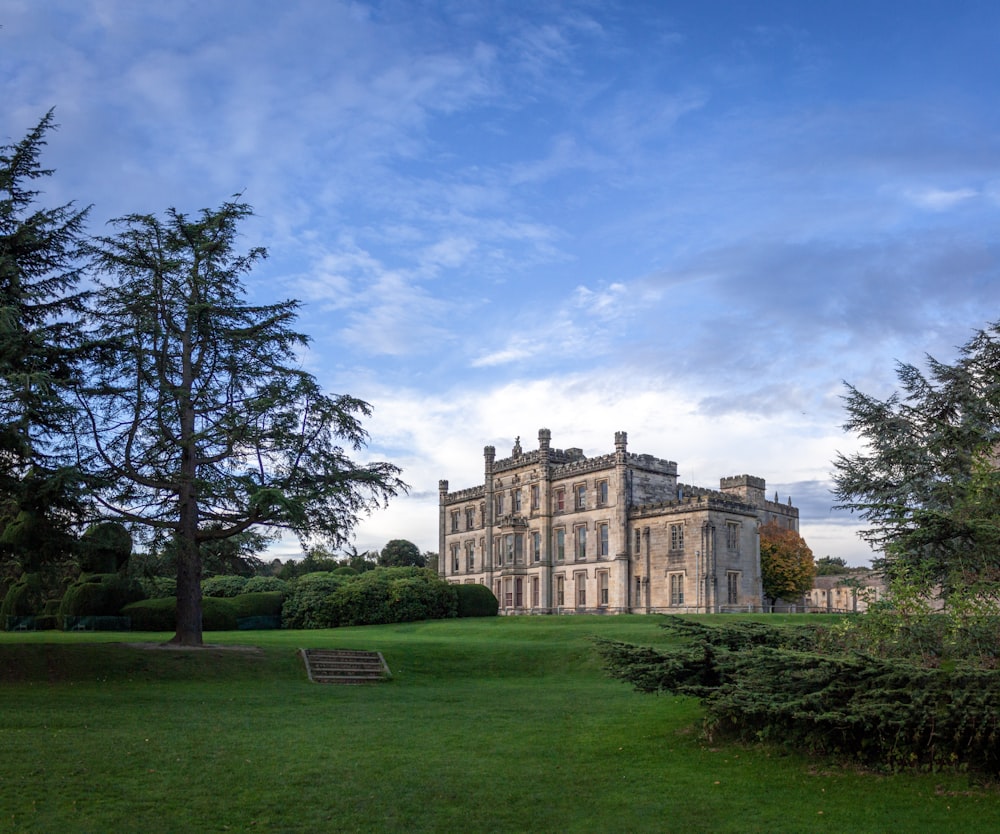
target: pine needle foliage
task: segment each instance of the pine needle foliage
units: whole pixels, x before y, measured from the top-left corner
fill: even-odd
[[[823,626],[776,627],[754,622],[735,622],[720,628],[670,617],[664,627],[689,638],[674,649],[663,651],[610,641],[598,641],[598,648],[611,675],[632,684],[637,690],[695,696],[705,705],[707,735],[777,743],[818,754],[850,758],[869,766],[894,770],[904,768],[958,768],[1000,774],[1000,671],[984,668],[929,667],[911,659],[874,657],[857,650],[839,650]]]

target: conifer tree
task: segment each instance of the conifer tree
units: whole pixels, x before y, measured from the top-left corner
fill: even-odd
[[[368,438],[359,419],[370,414],[370,405],[350,396],[325,396],[314,378],[300,367],[295,353],[308,343],[294,328],[297,301],[258,306],[246,303],[243,278],[266,253],[258,247],[240,254],[235,247],[239,223],[251,213],[246,204],[230,202],[192,218],[170,208],[164,218],[136,214],[116,221],[117,234],[99,239],[94,250],[100,282],[91,310],[100,357],[86,395],[92,445],[106,485],[97,498],[115,516],[172,535],[177,562],[177,631],[173,641],[190,645],[201,644],[201,545],[253,530],[292,530],[302,538],[342,543],[359,514],[379,505],[405,487],[392,463],[356,464],[340,444],[359,450]]]
[[[861,534],[880,555],[876,562],[890,577],[904,575],[949,589],[951,585],[998,574],[1000,567],[995,505],[982,497],[1000,494],[997,463],[1000,450],[1000,325],[999,321],[978,332],[959,349],[958,358],[950,365],[928,356],[926,372],[911,364],[899,364],[896,370],[901,389],[883,400],[848,386],[846,430],[859,436],[863,444],[861,451],[835,459],[835,492],[839,508],[851,509],[869,524]]]
[[[74,540],[70,528],[80,516],[85,502],[81,475],[73,450],[73,420],[76,413],[72,391],[81,357],[80,318],[85,296],[77,290],[82,272],[82,234],[88,210],[76,208],[72,203],[53,208],[38,207],[39,192],[31,184],[53,173],[38,163],[47,132],[53,128],[52,110],[18,143],[0,147],[0,502],[0,544],[28,572],[68,554]]]

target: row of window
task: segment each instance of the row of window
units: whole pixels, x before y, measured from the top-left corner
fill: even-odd
[[[668,574],[669,606],[685,606],[685,575],[682,571]],[[739,605],[740,571],[727,571],[726,578],[727,605]],[[641,604],[642,586],[642,577],[636,577],[636,586],[635,591],[637,604]]]
[[[524,604],[525,577],[509,577],[494,581],[494,592],[503,608],[523,608]],[[574,595],[572,604],[579,608],[587,607],[587,572],[578,572],[573,575]],[[609,603],[609,571],[598,571],[596,577],[597,607],[606,607]],[[559,607],[567,606],[566,577],[560,574],[555,577],[555,605]],[[540,604],[540,582],[538,577],[529,577],[530,607],[537,608]]]
[[[524,608],[525,577],[508,577],[494,581],[494,592],[504,608]],[[681,607],[685,605],[685,592],[686,576],[682,571],[668,574],[669,602],[670,607]],[[586,570],[572,573],[573,593],[571,605],[580,608],[587,607],[588,579]],[[596,573],[597,607],[606,607],[609,603],[609,571],[601,570]],[[728,571],[726,575],[726,585],[727,605],[739,605],[740,571]],[[564,608],[567,604],[567,576],[558,573],[555,577],[555,606]],[[538,577],[529,577],[530,607],[537,608],[540,604],[540,581]],[[635,604],[641,604],[642,592],[642,578],[636,576]]]
[[[512,565],[525,563],[525,533],[509,533],[502,536],[494,536],[494,551],[497,555],[498,564]],[[453,574],[460,571],[461,555],[464,550],[465,562],[465,571],[470,572],[476,570],[476,544],[473,539],[462,544],[455,542],[451,544],[451,561]],[[573,528],[572,550],[575,560],[583,560],[587,559],[588,531],[586,525],[578,525]],[[606,522],[597,523],[596,536],[597,557],[607,557],[610,553],[610,525]],[[531,562],[540,562],[543,558],[541,532],[533,531],[528,534],[527,542],[529,551],[526,559]],[[566,560],[567,537],[565,528],[560,527],[553,530],[553,547],[555,559],[560,562]],[[480,551],[484,545],[484,540],[480,538]]]
[[[579,484],[572,487],[573,508],[577,510],[587,510],[587,484]],[[520,487],[509,491],[510,512],[516,515],[523,512],[523,491]],[[608,506],[609,488],[607,479],[596,483],[596,507]],[[566,488],[560,487],[554,491],[554,512],[566,512],[567,498]],[[494,497],[495,518],[500,518],[505,514],[507,494],[499,491]],[[536,484],[529,487],[529,503],[531,511],[538,511],[540,507],[540,486]],[[466,507],[464,511],[465,531],[476,529],[476,512],[474,507]],[[451,510],[450,519],[451,532],[460,532],[460,524],[462,517],[462,510]],[[485,526],[485,505],[480,504],[480,512],[479,527]]]

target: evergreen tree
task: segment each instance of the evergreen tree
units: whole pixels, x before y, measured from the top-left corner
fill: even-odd
[[[910,364],[899,364],[896,374],[902,389],[883,401],[848,386],[846,430],[857,434],[864,444],[860,452],[836,458],[834,482],[838,506],[858,513],[869,525],[860,535],[883,555],[876,563],[890,576],[922,577],[928,584],[941,583],[946,591],[953,583],[996,572],[1000,562],[991,502],[982,498],[997,493],[997,454],[1000,444],[1000,321],[978,332],[959,351],[958,359],[951,365],[927,357],[927,373]]]
[[[72,526],[81,516],[85,498],[73,448],[73,421],[76,411],[72,390],[81,358],[80,318],[85,298],[77,289],[82,269],[82,233],[88,210],[75,208],[72,203],[53,208],[37,207],[38,192],[31,183],[52,173],[39,165],[39,157],[53,123],[51,110],[19,143],[0,147],[0,530],[0,544],[29,573],[68,554],[73,545]]]
[[[247,205],[230,201],[193,219],[171,208],[163,219],[150,215],[132,215],[117,221],[118,234],[98,240],[94,255],[102,278],[91,312],[101,353],[86,396],[94,451],[108,486],[97,497],[116,516],[173,535],[177,562],[177,631],[174,642],[201,644],[201,545],[254,530],[292,529],[303,539],[317,537],[338,545],[347,536],[359,513],[379,505],[404,488],[396,467],[388,463],[357,464],[339,444],[361,449],[367,437],[359,419],[370,414],[369,404],[349,396],[327,396],[296,361],[295,353],[308,339],[293,329],[297,302],[259,306],[246,304],[242,279],[265,254],[259,247],[241,255],[234,247],[238,224],[251,213]]]

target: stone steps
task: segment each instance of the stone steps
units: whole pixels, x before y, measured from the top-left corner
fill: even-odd
[[[310,681],[318,683],[347,684],[359,684],[381,682],[391,678],[391,674],[380,652],[331,649],[300,649]]]

